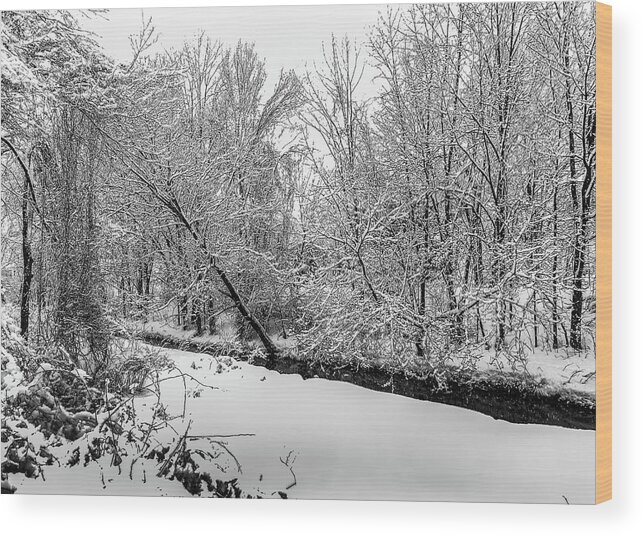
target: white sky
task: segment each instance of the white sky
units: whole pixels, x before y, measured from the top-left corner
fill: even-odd
[[[232,46],[240,39],[254,43],[259,56],[265,59],[268,78],[265,90],[272,89],[281,68],[294,69],[300,74],[322,60],[322,43],[328,43],[333,33],[339,38],[344,36],[361,45],[367,42],[369,32],[368,27],[376,23],[380,12],[384,14],[388,8],[386,4],[366,4],[362,5],[272,6],[119,9],[113,9],[102,15],[106,18],[81,19],[84,27],[96,33],[107,54],[118,60],[126,62],[131,56],[128,36],[139,32],[143,13],[146,19],[151,16],[159,37],[158,50],[180,48],[182,44],[202,31],[213,39]],[[367,70],[362,81],[362,92],[372,93],[373,70]]]

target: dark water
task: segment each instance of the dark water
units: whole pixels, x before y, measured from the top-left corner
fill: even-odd
[[[596,430],[595,407],[585,400],[568,398],[558,393],[541,393],[531,389],[523,389],[502,383],[494,383],[478,380],[474,383],[459,383],[457,379],[449,379],[445,387],[440,387],[433,378],[421,379],[377,369],[352,370],[348,368],[336,369],[283,356],[277,361],[261,361],[252,363],[285,374],[300,374],[304,379],[317,378],[347,382],[376,391],[389,392],[416,399],[442,403],[473,410],[511,423],[552,425],[575,429]],[[214,345],[176,339],[150,333],[140,336],[145,341],[158,346],[209,354],[222,355],[221,349]],[[238,350],[225,350],[225,354],[240,360],[247,360],[247,355]]]

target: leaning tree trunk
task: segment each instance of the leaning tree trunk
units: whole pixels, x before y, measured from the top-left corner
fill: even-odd
[[[228,291],[235,305],[242,316],[250,325],[257,335],[262,343],[270,359],[276,358],[280,354],[278,350],[260,322],[256,318],[248,308],[244,300],[228,277],[226,273],[216,262],[216,260],[212,254],[207,253],[210,259],[210,263],[218,275]]]
[[[170,212],[190,235],[208,260],[209,266],[214,269],[226,288],[235,306],[241,315],[249,324],[260,340],[270,360],[276,359],[280,352],[261,323],[251,311],[224,269],[219,265],[217,257],[209,249],[205,240],[197,231],[187,218],[174,195],[162,193],[155,184],[151,182],[131,166],[130,169],[152,193]]]

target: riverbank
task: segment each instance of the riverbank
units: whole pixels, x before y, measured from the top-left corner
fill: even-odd
[[[203,458],[198,460],[200,470],[206,470],[215,478],[227,481],[234,479],[242,489],[254,496],[280,498],[279,489],[289,498],[326,499],[533,502],[583,504],[594,503],[595,432],[550,426],[513,424],[465,409],[358,387],[352,383],[314,378],[304,381],[299,374],[286,374],[222,356],[169,349],[165,352],[179,370],[189,372],[191,378],[180,378],[173,371],[162,375],[159,396],[136,397],[133,401],[135,412],[143,420],[160,402],[168,415],[176,416],[171,423],[179,437],[188,430]],[[126,457],[119,468],[106,461],[70,466],[56,464],[44,468],[45,480],[22,478],[17,481],[18,493],[188,496],[180,481],[156,477],[152,460]],[[65,445],[65,451],[75,448],[75,444]],[[199,496],[211,496],[205,489]]]
[[[303,379],[319,378],[346,382],[377,391],[392,393],[416,399],[441,403],[473,410],[511,423],[553,425],[568,428],[594,430],[596,425],[593,377],[590,367],[582,368],[583,361],[570,359],[556,363],[556,367],[550,366],[542,356],[536,361],[537,373],[530,370],[501,370],[484,363],[476,368],[458,369],[454,364],[439,381],[432,377],[419,377],[383,366],[354,366],[343,364],[331,364],[302,360],[289,351],[287,341],[282,341],[284,351],[276,362],[266,362],[253,345],[244,345],[235,340],[212,336],[195,337],[193,333],[157,323],[149,323],[138,327],[134,332],[135,337],[158,346],[215,355],[229,355],[241,361],[248,360],[285,374],[299,374]]]

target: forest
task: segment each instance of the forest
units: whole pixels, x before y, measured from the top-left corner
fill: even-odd
[[[189,367],[179,369],[158,345],[198,349],[233,369],[237,360],[274,368],[304,366],[311,376],[336,371],[350,378],[362,372],[423,382],[437,393],[482,382],[505,394],[525,391],[593,411],[595,352],[596,41],[593,3],[549,2],[488,4],[426,4],[382,9],[363,44],[329,32],[321,61],[303,72],[269,73],[252,41],[229,46],[202,31],[181,46],[160,52],[153,18],[143,18],[138,34],[130,35],[131,61],[110,59],[81,21],[98,13],[63,11],[2,11],[2,286],[3,490],[14,490],[7,473],[38,477],[53,460],[51,442],[84,442],[85,450],[68,448],[71,465],[97,460],[132,473],[135,458],[157,463],[156,476],[177,478],[191,494],[206,488],[216,496],[259,496],[233,480],[219,479],[193,469],[196,449],[188,450],[190,423],[162,448],[150,438],[169,430],[161,394],[164,379],[180,376],[183,386],[205,382]],[[144,391],[156,392],[159,400],[147,422],[134,409],[134,400]],[[280,461],[297,482],[292,451]]]

